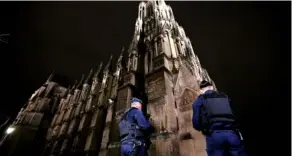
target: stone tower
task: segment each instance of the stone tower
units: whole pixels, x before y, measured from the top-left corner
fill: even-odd
[[[197,97],[199,88],[198,82],[202,81],[203,79],[208,80],[214,84],[210,78],[206,70],[201,67],[198,57],[195,54],[190,40],[186,35],[183,28],[176,23],[171,7],[165,4],[163,0],[158,1],[148,1],[139,3],[138,17],[136,21],[133,39],[128,50],[128,58],[127,65],[123,68],[125,72],[122,74],[117,93],[117,101],[113,109],[109,110],[111,118],[108,115],[107,123],[112,127],[105,130],[103,140],[103,145],[100,151],[100,155],[105,156],[110,156],[119,155],[120,149],[117,122],[120,118],[122,114],[129,105],[129,98],[133,96],[142,98],[147,104],[147,113],[151,114],[151,121],[157,132],[151,138],[153,143],[150,149],[149,154],[153,156],[157,155],[170,156],[201,156],[206,155],[205,148],[205,141],[202,134],[193,129],[191,120],[192,116],[192,104]]]

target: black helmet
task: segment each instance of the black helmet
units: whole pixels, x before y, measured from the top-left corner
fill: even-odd
[[[213,85],[209,82],[205,80],[204,80],[202,81],[201,81],[200,85],[200,89],[210,86],[211,86]]]

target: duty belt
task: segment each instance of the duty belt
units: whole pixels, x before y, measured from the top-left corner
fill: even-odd
[[[135,142],[126,142],[121,144],[126,144],[138,146],[142,146],[141,145],[145,146],[147,145],[143,142],[139,141]]]

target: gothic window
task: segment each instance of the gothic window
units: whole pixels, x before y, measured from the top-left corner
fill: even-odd
[[[157,40],[157,54],[159,55],[162,51],[162,42],[161,44],[162,40],[163,39],[159,38]]]
[[[72,133],[74,128],[75,128],[76,122],[74,121],[72,121],[68,129],[69,129],[68,132],[68,134],[71,134]]]
[[[76,136],[73,142],[73,146],[72,144],[74,150],[76,150],[77,145],[79,141],[79,136]]]
[[[153,53],[153,58],[157,56],[158,55],[157,48],[157,42],[154,42]]]
[[[142,14],[143,16],[142,17],[146,16],[145,15],[145,7],[142,7]]]
[[[133,61],[133,70],[136,70],[136,58],[134,58]]]
[[[172,7],[169,7],[169,11],[170,17],[173,17],[173,12],[171,8]]]
[[[154,61],[153,62],[153,68],[156,69],[162,66],[164,62],[163,58],[161,57],[160,57]]]
[[[155,56],[154,57],[155,53],[155,49],[153,47],[150,54],[151,59],[150,57],[151,61],[151,62],[150,66],[152,70],[153,68],[153,59]]]
[[[166,33],[165,37],[166,35],[164,42],[164,47],[165,45],[164,49],[164,52],[170,54],[171,56],[171,50],[170,46],[169,35],[170,35],[168,31],[165,31],[165,35]]]
[[[175,50],[179,56],[181,54],[180,50],[178,46],[178,45],[177,41],[174,45],[175,45],[174,48],[175,46]]]
[[[150,17],[152,13],[152,8],[149,4],[148,9],[148,16]]]
[[[148,68],[148,63],[149,65],[148,59],[149,61],[148,57],[148,53],[147,52],[144,58],[145,66],[144,65],[145,74],[147,74],[149,69]]]
[[[151,29],[151,24],[150,26],[151,23],[149,23],[147,24],[148,28],[149,33]]]
[[[169,19],[170,19],[170,17],[168,9],[166,9],[165,12],[166,18]]]
[[[151,63],[151,51],[152,53],[151,49],[148,53],[148,61],[147,59],[148,65],[148,70],[150,73]]]

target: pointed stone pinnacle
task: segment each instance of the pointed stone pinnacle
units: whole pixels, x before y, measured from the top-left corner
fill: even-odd
[[[84,83],[88,83],[93,74],[93,69],[92,67],[87,77],[84,82]]]
[[[103,62],[101,61],[99,66],[95,74],[94,73],[94,78],[98,77],[98,76],[101,71],[103,64]]]

